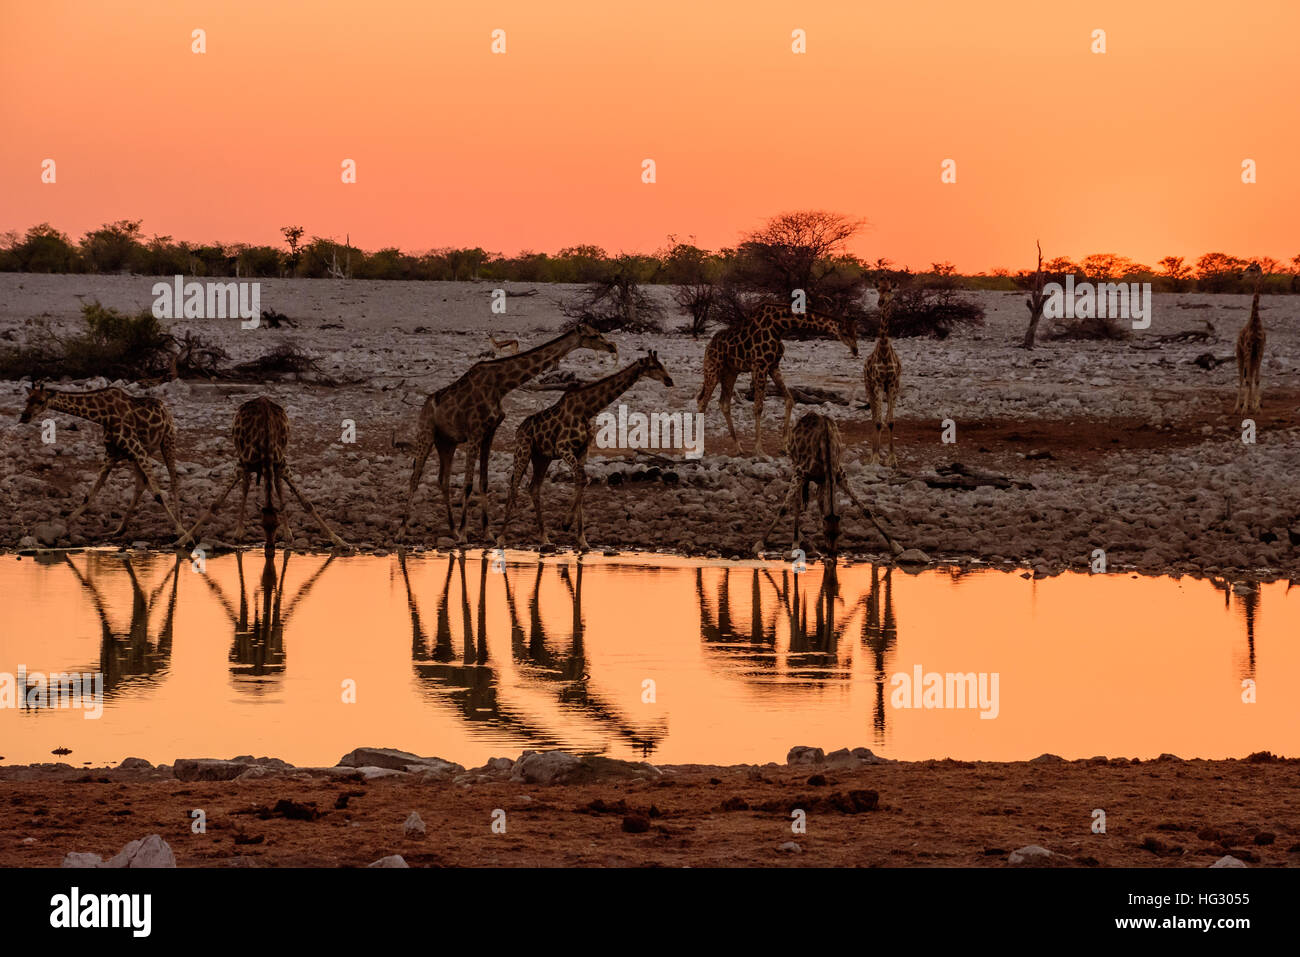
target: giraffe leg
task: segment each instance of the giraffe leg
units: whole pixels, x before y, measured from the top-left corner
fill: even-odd
[[[245,470],[242,474],[242,492],[238,516],[233,538],[236,544],[242,541],[244,533],[246,509],[250,483],[250,474]]]
[[[495,433],[501,423],[502,419],[497,419],[489,424],[480,446],[480,503],[482,518],[482,532],[484,537],[488,539],[490,522],[488,494],[488,478],[491,449]]]
[[[417,448],[414,456],[407,501],[396,536],[398,542],[403,540],[409,523],[415,494],[422,476],[431,447],[429,442],[422,438],[417,441]]]
[[[454,536],[456,531],[452,508],[450,487],[456,449],[456,444],[437,444],[437,449],[439,457],[439,484],[445,506],[448,530],[448,534]]]
[[[740,443],[733,420],[731,409],[735,383],[738,373],[727,368],[723,373],[721,382],[720,407],[732,438],[738,452],[740,449]]]
[[[169,475],[169,491],[175,513],[179,519],[181,512],[181,498],[178,477],[175,460],[174,436],[169,436],[163,439],[160,450],[160,455]]]
[[[896,468],[898,464],[894,446],[894,434],[895,430],[894,417],[894,405],[897,392],[896,388],[890,388],[887,394],[887,401],[886,416],[889,433],[889,447],[887,463],[890,467]]]
[[[872,449],[869,461],[870,465],[879,465],[881,460],[880,451],[882,441],[882,433],[883,425],[882,420],[884,403],[881,389],[869,386],[871,412],[873,425],[872,436]]]
[[[1245,399],[1247,384],[1247,374],[1245,368],[1244,363],[1239,358],[1238,363],[1238,385],[1236,397],[1233,408],[1234,413],[1244,411],[1245,407]]]
[[[772,381],[778,392],[784,396],[785,403],[782,433],[782,449],[788,448],[792,415],[794,404],[794,397],[785,384],[778,368],[774,368],[770,374]]]
[[[70,523],[79,517],[87,508],[119,461],[111,458],[106,460],[90,490],[88,491],[80,505],[75,508],[67,517],[67,522]]]
[[[137,507],[147,484],[147,480],[141,471],[138,465],[134,465],[134,471],[135,487],[133,496],[126,512],[117,527],[110,533],[110,537],[115,538],[122,535]]]
[[[755,554],[760,553],[765,550],[767,541],[779,520],[790,510],[799,487],[799,478],[797,474],[792,481],[788,491],[782,503],[768,526],[754,547]]]
[[[574,495],[569,515],[563,527],[567,530],[576,520],[579,549],[585,552],[588,548],[585,538],[583,508],[583,496],[587,480],[585,472],[585,451],[582,456],[569,452],[563,454],[562,458],[565,463],[572,471],[574,483]]]
[[[530,443],[527,436],[517,436],[509,491],[508,495],[500,533],[498,537],[498,547],[505,548],[507,531],[517,495],[519,483],[531,460],[529,452]]]
[[[463,545],[467,539],[467,530],[470,507],[470,502],[473,496],[475,458],[472,447],[466,444],[465,455],[465,477],[462,495],[461,512],[455,535],[457,545]]]
[[[286,549],[292,544],[293,537],[284,494],[284,479],[282,471],[277,468],[275,479],[275,489],[279,504],[279,519],[278,524],[283,536]],[[268,486],[268,501],[270,490]]]
[[[550,463],[550,459],[540,459],[535,456],[531,459],[533,472],[530,483],[529,490],[534,506],[539,532],[541,545],[550,544],[544,521],[540,489]]]
[[[854,492],[842,471],[837,480],[855,506],[859,508],[870,522],[888,543],[894,556],[902,553],[903,548],[881,525],[872,511]]]
[[[755,367],[751,377],[753,388],[753,405],[755,425],[755,436],[754,457],[759,458],[766,458],[762,443],[762,413],[765,397],[766,372]]]
[[[188,544],[207,523],[212,517],[215,512],[225,500],[242,475],[244,479],[246,493],[248,480],[246,474],[240,469],[217,499],[200,517],[192,528],[181,536],[175,544],[179,547],[183,547]]]
[[[173,523],[178,535],[184,535],[186,531],[164,497],[161,490],[148,470],[149,456],[147,452],[138,441],[133,441],[128,444],[128,450],[132,453],[132,457],[136,466],[143,475],[153,496],[162,506],[168,517]]]
[[[335,546],[345,549],[349,547],[342,539],[337,536],[317,510],[314,505],[307,500],[298,489],[289,474],[287,467],[283,471],[283,479],[288,485],[295,497],[303,507],[313,518]]]

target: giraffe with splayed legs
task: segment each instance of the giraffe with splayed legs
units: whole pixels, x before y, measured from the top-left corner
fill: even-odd
[[[782,436],[783,442],[788,439],[794,400],[780,373],[779,367],[784,351],[783,337],[796,332],[823,332],[835,336],[848,347],[855,358],[858,354],[856,321],[849,317],[836,317],[812,311],[800,314],[793,313],[788,305],[774,302],[760,304],[745,320],[717,333],[706,348],[701,389],[697,397],[698,411],[705,412],[715,387],[721,384],[720,405],[732,438],[739,449],[740,444],[731,414],[731,404],[736,378],[743,373],[750,373],[754,396],[755,437],[754,456],[764,457],[762,438],[762,411],[765,399],[766,381],[770,380],[785,402]]]
[[[31,389],[19,422],[26,423],[47,411],[61,412],[96,423],[102,428],[105,447],[105,461],[92,487],[67,519],[69,523],[81,516],[116,466],[128,463],[134,471],[135,491],[129,507],[112,536],[121,536],[135,511],[146,486],[163,508],[179,533],[184,531],[179,519],[179,489],[175,461],[176,429],[170,412],[163,400],[153,397],[137,397],[113,387],[85,392],[67,392],[51,389],[38,382]],[[171,498],[177,508],[170,507],[149,471],[149,458],[159,459],[167,468]]]
[[[816,482],[819,486],[818,502],[831,555],[836,553],[841,519],[834,509],[837,489],[842,487],[850,499],[884,538],[896,556],[904,550],[879,523],[869,507],[858,498],[846,478],[842,464],[843,443],[838,426],[833,419],[816,412],[809,412],[800,419],[793,429],[789,443],[789,455],[793,472],[790,488],[780,508],[754,548],[755,553],[761,553],[777,522],[793,507],[794,515],[794,535],[792,548],[799,549],[801,541],[801,511],[808,504],[810,483]]]
[[[1260,411],[1262,397],[1260,384],[1262,361],[1266,337],[1259,313],[1259,299],[1263,273],[1258,263],[1252,262],[1243,273],[1244,278],[1253,279],[1254,286],[1250,317],[1237,336],[1235,347],[1235,355],[1238,374],[1238,392],[1233,412],[1251,413]]]
[[[285,514],[284,484],[288,485],[298,502],[312,517],[335,546],[346,549],[347,545],[331,528],[312,503],[303,496],[290,476],[287,458],[289,419],[283,407],[267,397],[258,397],[242,404],[235,414],[232,431],[238,469],[225,489],[188,532],[183,531],[177,546],[186,546],[210,520],[236,485],[242,480],[242,495],[235,536],[237,542],[243,535],[250,479],[256,477],[265,487],[265,500],[262,510],[262,524],[266,534],[266,550],[271,552],[277,530],[283,531],[286,543],[293,539]],[[279,503],[276,507],[272,495],[273,488]]]
[[[498,547],[505,547],[508,527],[522,476],[531,464],[532,474],[529,490],[536,513],[541,545],[550,544],[542,509],[540,489],[551,462],[560,458],[572,470],[574,482],[574,497],[564,529],[576,524],[579,549],[587,550],[583,497],[586,484],[585,464],[590,444],[594,436],[593,417],[630,388],[642,377],[654,379],[671,388],[673,381],[658,359],[656,352],[652,351],[614,374],[587,385],[571,389],[554,405],[530,416],[521,423],[515,437],[514,460],[509,494],[498,542]]]
[[[889,431],[889,449],[885,464],[897,468],[898,462],[894,447],[894,406],[901,379],[901,363],[889,336],[889,322],[893,306],[894,286],[887,279],[877,282],[879,318],[879,325],[875,347],[864,364],[864,382],[873,422],[871,464],[880,464],[883,426],[887,423]]]
[[[480,464],[479,502],[482,514],[483,531],[486,536],[489,522],[487,499],[488,464],[493,437],[504,418],[501,401],[506,394],[559,363],[569,352],[582,348],[617,354],[617,346],[585,322],[559,336],[526,352],[476,363],[455,382],[430,395],[421,410],[416,441],[412,444],[413,466],[405,510],[396,537],[401,542],[409,523],[413,499],[430,452],[437,449],[439,464],[439,483],[445,508],[449,533],[464,543],[473,486],[473,466],[476,453]],[[459,527],[453,516],[450,487],[455,454],[460,445],[467,445],[465,479]]]

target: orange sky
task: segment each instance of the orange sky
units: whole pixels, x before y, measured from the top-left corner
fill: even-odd
[[[278,226],[292,222],[365,248],[477,245],[507,254],[593,242],[613,251],[653,251],[673,232],[716,249],[777,211],[820,206],[869,220],[855,252],[920,267],[947,258],[966,271],[1026,264],[1038,236],[1048,256],[1112,251],[1144,261],[1216,250],[1287,258],[1300,252],[1300,130],[1295,123],[1297,2],[1285,0],[1232,4],[1203,0],[856,3],[658,2],[652,4],[298,0],[197,2],[44,0],[0,9],[0,231],[48,221],[76,236],[106,220],[143,217],[145,231],[197,241],[279,242]],[[940,162],[956,159],[958,183],[940,183]],[[357,161],[357,184],[339,182],[343,158]],[[507,54],[490,53],[492,29],[506,29]],[[1106,29],[1108,53],[1090,53],[1091,32]],[[1258,162],[1258,183],[1241,183],[1242,159]],[[658,183],[641,183],[642,159],[657,161]],[[192,54],[190,33],[206,29],[208,53]],[[57,161],[57,184],[39,182],[46,157]],[[794,28],[807,31],[807,54],[789,49]]]

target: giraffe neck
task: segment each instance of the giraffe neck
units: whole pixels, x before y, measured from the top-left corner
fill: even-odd
[[[590,417],[608,405],[632,386],[644,372],[646,367],[643,361],[637,361],[614,373],[589,385],[576,389],[570,394],[572,403],[581,416]]]
[[[837,337],[839,330],[836,321],[833,317],[813,311],[809,311],[801,315],[786,311],[777,316],[774,322],[774,326],[782,335],[796,331],[821,331]]]
[[[102,424],[110,418],[111,410],[100,393],[69,393],[55,392],[48,403],[47,408]]]
[[[1253,296],[1250,316],[1248,322],[1248,326],[1255,330],[1262,330],[1262,323],[1259,312],[1259,298],[1260,294],[1257,290]]]
[[[503,393],[514,389],[551,367],[576,347],[580,339],[579,331],[575,329],[539,346],[512,356],[491,361],[497,372],[496,383]]]

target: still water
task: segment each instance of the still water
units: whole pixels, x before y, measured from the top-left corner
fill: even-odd
[[[700,561],[641,555],[615,557],[486,553],[337,557],[280,553],[269,566],[259,552],[209,558],[203,571],[176,556],[94,552],[33,558],[0,557],[0,671],[11,690],[37,673],[102,673],[103,714],[22,704],[0,708],[0,753],[7,764],[59,760],[100,765],[134,755],[159,763],[185,757],[277,756],[296,764],[332,764],[353,746],[388,746],[476,765],[491,757],[554,747],[667,763],[781,762],[790,746],[856,747],[900,759],[1017,760],[1039,755],[1237,757],[1259,750],[1300,754],[1300,590],[1279,581],[1240,595],[1226,584],[1200,580],[1071,574],[1035,581],[1001,570],[928,570],[915,575],[867,563],[795,573],[790,564]]]

